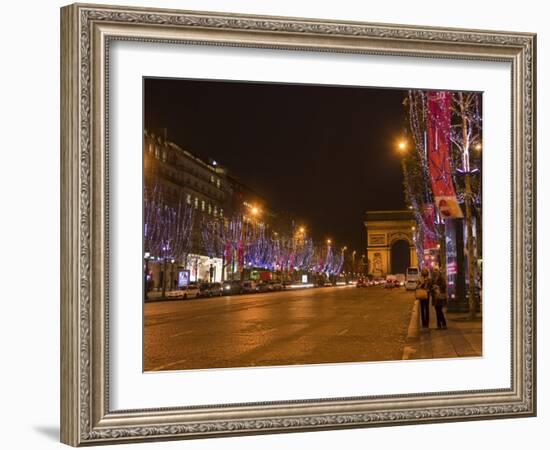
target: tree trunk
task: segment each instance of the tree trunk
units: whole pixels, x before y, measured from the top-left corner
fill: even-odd
[[[471,207],[471,195],[470,174],[466,172],[465,179],[466,190],[465,193],[466,218],[467,238],[468,268],[468,284],[469,306],[469,315],[472,320],[476,317],[477,309],[477,300],[475,297],[475,258],[473,242],[473,231]]]
[[[468,265],[468,284],[469,306],[469,313],[470,319],[475,319],[477,311],[477,302],[475,296],[475,278],[474,274],[475,268],[475,257],[473,243],[473,231],[472,220],[471,201],[472,197],[469,161],[469,152],[468,127],[466,113],[466,107],[464,101],[463,95],[460,91],[459,95],[460,107],[462,118],[463,149],[464,155],[463,163],[465,171],[465,202],[467,241]]]

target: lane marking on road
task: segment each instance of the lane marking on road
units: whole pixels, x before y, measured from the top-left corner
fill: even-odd
[[[343,329],[345,330],[340,330],[342,331],[338,332],[338,335],[342,335],[346,334],[349,330],[350,329]]]
[[[186,359],[181,359],[176,361],[158,366],[148,370],[149,371],[158,371],[167,369],[178,365],[179,364],[184,362],[188,360]],[[172,369],[175,370],[179,370],[177,369]]]
[[[174,334],[170,336],[171,338],[178,337],[184,335],[191,334],[195,331],[191,330],[188,330],[186,331]]]

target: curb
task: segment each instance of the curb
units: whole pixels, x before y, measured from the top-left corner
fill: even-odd
[[[407,335],[403,352],[402,360],[415,359],[415,354],[417,353],[420,333],[419,320],[419,300],[415,298],[415,302],[413,308],[409,325]]]

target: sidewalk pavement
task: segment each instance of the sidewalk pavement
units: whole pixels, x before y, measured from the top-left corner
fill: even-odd
[[[480,313],[473,321],[469,320],[467,313],[445,313],[448,329],[437,330],[435,309],[430,306],[430,329],[422,328],[420,322],[420,309],[419,300],[416,300],[414,305],[403,354],[403,359],[422,359],[468,357],[482,356],[482,318]]]

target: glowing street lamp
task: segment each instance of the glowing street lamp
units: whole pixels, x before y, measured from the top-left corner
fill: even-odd
[[[398,151],[402,154],[404,154],[407,150],[407,146],[408,148],[407,142],[404,140],[402,140],[398,142],[397,147]]]

